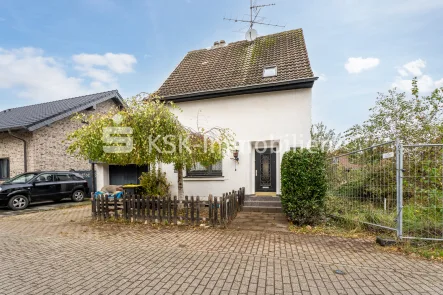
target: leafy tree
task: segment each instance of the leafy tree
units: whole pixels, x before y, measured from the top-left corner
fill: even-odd
[[[183,185],[183,170],[199,162],[205,165],[211,165],[223,159],[228,148],[232,146],[233,136],[229,129],[217,127],[207,130],[200,128],[196,130],[182,125],[173,111],[177,106],[172,103],[164,103],[158,96],[142,93],[126,101],[126,106],[123,110],[113,109],[106,114],[97,114],[89,116],[82,114],[77,115],[76,119],[83,121],[85,125],[68,136],[69,145],[68,152],[84,159],[119,165],[135,164],[140,165],[153,165],[160,163],[173,164],[178,171],[178,192],[179,198],[183,198],[184,194]],[[112,152],[107,151],[109,145],[113,148]],[[110,132],[106,132],[110,127],[115,128]],[[129,127],[132,132],[127,132]],[[128,146],[133,146],[129,150]]]
[[[337,150],[340,146],[342,141],[342,137],[341,133],[336,133],[334,129],[330,129],[322,122],[320,122],[311,126],[311,140],[312,146],[320,148],[325,152],[332,153]]]
[[[398,139],[406,143],[442,143],[443,111],[443,88],[435,89],[429,96],[420,96],[416,77],[412,82],[412,90],[410,96],[403,92],[398,92],[395,88],[388,91],[388,94],[379,93],[374,107],[370,109],[370,118],[360,125],[355,125],[345,133],[349,149],[356,149],[388,141],[393,141]]]

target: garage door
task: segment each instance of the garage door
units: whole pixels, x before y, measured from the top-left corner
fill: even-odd
[[[110,184],[114,185],[135,184],[139,184],[139,178],[143,172],[148,172],[150,167],[146,166],[129,165],[125,166],[111,165],[109,166],[110,180]]]

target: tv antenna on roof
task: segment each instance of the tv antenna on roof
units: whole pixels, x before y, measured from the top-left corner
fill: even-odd
[[[258,36],[257,32],[254,28],[254,24],[261,25],[271,26],[283,28],[286,26],[270,23],[265,22],[265,18],[261,17],[259,17],[259,15],[262,9],[263,8],[276,5],[275,3],[269,4],[257,5],[257,0],[253,1],[254,0],[250,0],[250,19],[248,20],[244,19],[232,18],[226,18],[225,16],[224,20],[229,21],[247,23],[249,23],[249,28],[246,33],[246,40],[251,41],[255,40]]]

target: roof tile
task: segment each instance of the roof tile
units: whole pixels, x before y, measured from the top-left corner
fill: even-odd
[[[294,80],[314,77],[310,64],[306,48],[302,29],[298,29],[261,37],[252,42],[244,41],[232,43],[225,46],[211,49],[202,49],[189,52],[160,88],[158,94],[166,98],[173,96],[187,94],[261,84]],[[277,66],[278,73],[276,77],[263,78],[263,69],[268,66]]]

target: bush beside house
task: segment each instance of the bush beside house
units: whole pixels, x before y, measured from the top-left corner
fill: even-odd
[[[281,167],[282,195],[281,199],[284,211],[293,222],[298,225],[313,224],[320,219],[324,211],[327,186],[326,171],[326,157],[325,153],[318,150],[311,149],[298,149],[300,150],[286,152],[283,157]]]

